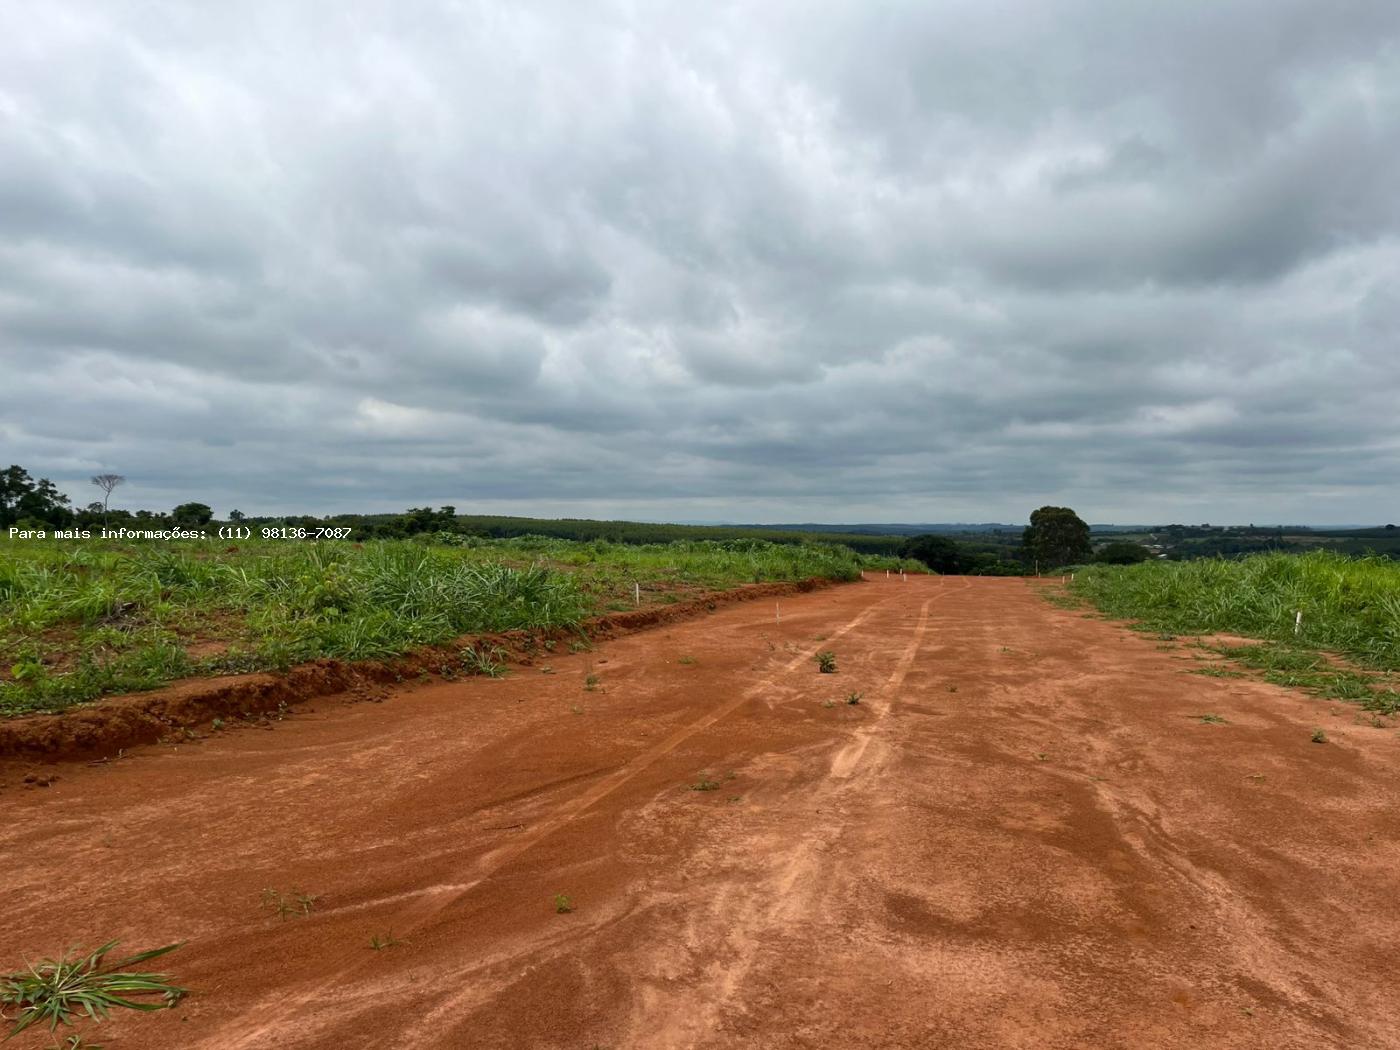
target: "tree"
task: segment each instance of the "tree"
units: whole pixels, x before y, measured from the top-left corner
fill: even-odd
[[[245,520],[246,516],[241,510],[235,509],[229,512],[229,519],[231,522],[238,523]]]
[[[1122,565],[1139,563],[1148,560],[1152,556],[1150,551],[1140,544],[1128,541],[1116,541],[1108,544],[1095,554],[1093,561],[1104,564],[1117,564]]]
[[[108,473],[94,476],[90,479],[91,483],[101,489],[104,493],[104,498],[102,502],[102,510],[104,527],[107,523],[108,505],[112,491],[126,480],[124,476]]]
[[[10,525],[21,519],[29,519],[53,526],[64,526],[72,521],[73,515],[69,507],[69,498],[58,491],[49,479],[41,478],[36,484],[24,468],[14,464],[0,474],[0,525]]]
[[[1041,567],[1052,567],[1087,560],[1092,552],[1089,526],[1071,509],[1066,507],[1044,506],[1032,513],[1029,526],[1023,531],[1023,546]]]
[[[18,519],[18,500],[33,489],[32,480],[26,470],[17,465],[12,465],[0,475],[0,525],[11,525]]]
[[[935,572],[944,575],[956,575],[964,573],[969,566],[966,554],[957,542],[949,538],[931,534],[914,536],[905,543],[900,552],[901,556],[916,559],[922,562]]]
[[[171,518],[176,525],[185,527],[200,526],[206,524],[212,519],[213,513],[209,506],[201,503],[192,502],[176,506],[171,513]]]

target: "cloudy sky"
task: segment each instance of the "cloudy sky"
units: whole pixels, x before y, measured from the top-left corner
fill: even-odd
[[[0,6],[0,458],[56,480],[82,503],[100,495],[85,479],[102,469],[130,477],[113,504],[159,508],[194,499],[247,512],[379,510],[448,502],[465,510],[672,520],[1021,521],[1040,503],[1068,503],[1092,521],[1373,522],[1400,519],[1400,13],[1395,0],[1207,2],[611,3],[146,3],[49,1]]]

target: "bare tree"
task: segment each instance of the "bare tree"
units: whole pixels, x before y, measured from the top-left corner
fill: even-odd
[[[108,503],[112,491],[126,480],[124,476],[109,473],[94,476],[90,479],[92,484],[100,488],[104,493],[104,499],[102,504],[104,528],[107,524]]]

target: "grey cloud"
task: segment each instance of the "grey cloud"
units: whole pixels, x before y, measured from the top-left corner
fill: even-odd
[[[1389,184],[1400,160],[1400,8],[1378,1],[1337,8],[1294,0],[1240,0],[1194,8],[1100,2],[708,5],[244,5],[235,9],[67,1],[0,13],[0,438],[6,455],[86,496],[86,475],[114,468],[134,479],[119,495],[140,506],[203,498],[226,510],[376,510],[434,501],[482,510],[681,518],[1016,519],[1043,501],[1068,502],[1101,519],[1394,519],[1400,206]]]

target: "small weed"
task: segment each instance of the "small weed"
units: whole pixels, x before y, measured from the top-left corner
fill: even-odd
[[[1211,724],[1227,724],[1227,720],[1222,716],[1212,713],[1206,713],[1195,717],[1202,723]]]
[[[570,642],[568,649],[571,654],[574,654],[587,651],[591,651],[593,647],[589,642],[582,640],[575,640]]]
[[[833,700],[828,699],[823,702],[822,706],[827,709],[835,708],[836,704]]]
[[[584,709],[582,705],[576,703],[571,705],[570,710],[573,715],[581,715],[584,713]]]
[[[837,672],[837,662],[835,652],[824,650],[817,653],[815,657],[818,667],[819,673],[830,674]]]
[[[493,647],[478,649],[471,646],[460,651],[460,661],[465,671],[470,674],[496,678],[502,678],[507,670],[503,662],[505,655],[503,648]]]
[[[553,897],[553,902],[556,914],[565,914],[573,912],[576,908],[571,897],[560,892]]]
[[[584,687],[586,691],[596,691],[600,684],[600,679],[596,674],[590,673],[586,675],[584,682]]]
[[[1043,752],[1039,752],[1035,754],[1036,761],[1044,762],[1049,760],[1049,755]]]
[[[678,664],[688,666],[695,665],[697,662],[693,656],[683,655],[677,659]]]
[[[1203,667],[1190,669],[1188,673],[1217,678],[1228,678],[1235,679],[1247,677],[1243,672],[1215,666],[1207,666]]]
[[[271,911],[284,921],[288,918],[297,915],[308,916],[312,911],[321,897],[309,894],[293,888],[288,895],[278,890],[266,887],[261,894],[262,906]]]
[[[1314,743],[1324,743],[1328,742],[1328,738],[1324,731],[1320,728],[1316,728],[1311,735],[1310,740]]]
[[[711,779],[707,773],[701,773],[701,779],[695,783],[691,785],[689,789],[693,791],[712,791],[717,790],[722,786],[720,781]]]
[[[370,937],[368,946],[371,950],[380,951],[402,945],[404,942],[394,937],[391,931],[381,934],[375,934]]]
[[[221,731],[225,728],[226,724],[223,718],[215,718],[211,724],[211,729],[216,732]]]
[[[947,692],[952,693],[958,693],[958,687],[955,683],[947,687]]]
[[[175,1006],[188,991],[170,983],[168,974],[132,972],[123,969],[158,957],[182,947],[183,941],[105,964],[105,956],[120,943],[113,940],[89,953],[72,958],[65,955],[26,966],[26,970],[0,977],[0,1006],[14,1006],[20,1009],[7,1039],[37,1024],[44,1024],[52,1034],[60,1024],[71,1025],[83,1015],[97,1023],[108,1018],[114,1006],[147,1012]],[[85,1045],[79,1035],[68,1038],[69,1047]],[[151,996],[160,996],[159,1001],[149,1001]]]
[[[845,701],[846,705],[859,705],[861,702],[863,693],[858,692],[852,692],[846,696]]]
[[[551,665],[544,665],[539,668],[539,672],[542,674],[551,675],[555,673]]]

